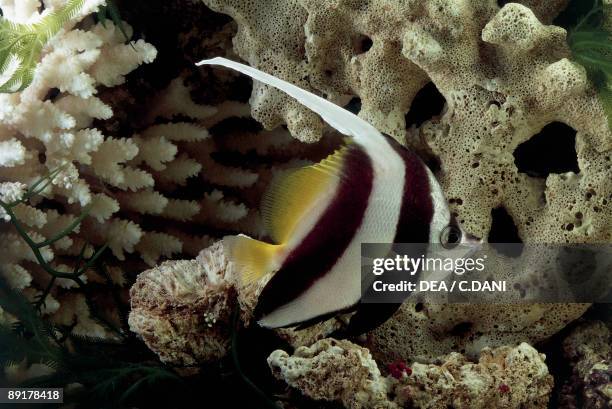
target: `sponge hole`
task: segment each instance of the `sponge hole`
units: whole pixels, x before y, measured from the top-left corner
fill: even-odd
[[[408,128],[414,125],[418,127],[422,125],[426,121],[436,116],[440,115],[445,105],[446,101],[433,82],[429,82],[418,92],[413,100],[409,111],[405,117],[406,127]]]
[[[497,246],[493,243],[522,243],[514,220],[504,207],[499,207],[491,211],[492,221],[491,229],[488,236],[488,242],[491,243],[491,247],[495,248],[498,252],[509,257],[518,257],[522,252],[522,246]]]
[[[349,111],[356,115],[358,115],[361,109],[362,103],[361,104],[361,99],[357,97],[353,97],[349,102],[344,108]]]
[[[579,173],[579,169],[575,147],[576,131],[567,125],[559,122],[553,122],[542,129],[539,133],[535,135],[527,141],[519,145],[514,152],[515,164],[519,171],[533,177],[539,177],[544,178],[552,173],[556,174],[570,172]]]
[[[461,337],[467,335],[473,327],[473,323],[469,322],[462,322],[458,324],[457,324],[451,329],[450,333],[451,335]]]
[[[491,210],[492,224],[488,239],[488,243],[523,243],[518,233],[518,230],[511,216],[504,207],[499,207]]]
[[[355,54],[361,54],[365,53],[370,50],[370,49],[373,45],[373,40],[369,37],[365,35],[359,35],[358,37],[354,39],[353,44],[353,46]]]

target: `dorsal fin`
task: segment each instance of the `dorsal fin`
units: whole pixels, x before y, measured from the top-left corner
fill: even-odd
[[[344,146],[319,163],[294,170],[278,177],[272,184],[264,196],[261,208],[264,221],[270,235],[277,244],[284,244],[291,237],[300,223],[318,201],[332,194],[338,179],[342,177],[342,168],[344,157],[349,147]]]
[[[380,142],[375,139],[384,139],[381,133],[375,128],[367,122],[356,115],[329,101],[283,80],[249,66],[221,57],[217,57],[212,59],[199,61],[196,65],[221,65],[235,70],[273,87],[283,91],[322,117],[322,119],[338,131],[346,135],[354,137],[357,141],[363,144]]]

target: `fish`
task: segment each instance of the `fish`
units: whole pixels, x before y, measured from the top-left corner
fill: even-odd
[[[272,242],[266,242],[244,235],[226,236],[222,243],[231,263],[235,265],[243,285],[248,285],[271,273],[271,277],[259,295],[254,315],[259,325],[266,328],[303,327],[344,312],[358,309],[351,322],[362,332],[390,316],[398,306],[365,306],[361,302],[361,243],[441,243],[452,246],[476,239],[466,234],[452,216],[440,185],[431,171],[417,155],[358,116],[327,100],[288,82],[244,64],[220,57],[201,61],[195,65],[216,65],[232,69],[284,92],[317,114],[329,125],[345,136],[342,146],[320,162],[293,170],[273,181],[262,199],[261,213]]]

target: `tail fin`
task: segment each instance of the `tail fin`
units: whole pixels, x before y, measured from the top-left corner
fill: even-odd
[[[240,284],[245,285],[249,284],[258,280],[267,274],[274,271],[278,268],[276,256],[283,246],[262,242],[244,235],[228,236],[223,239],[223,243],[224,249],[229,258],[236,266]]]
[[[246,65],[242,64],[221,57],[217,57],[212,59],[200,61],[195,65],[219,65],[234,69],[255,79],[282,91],[294,98],[299,102],[321,116],[324,121],[343,134],[354,137],[359,142],[365,143],[372,138],[384,138],[380,132],[367,122],[352,113],[333,103],[312,93],[302,89],[290,83]]]

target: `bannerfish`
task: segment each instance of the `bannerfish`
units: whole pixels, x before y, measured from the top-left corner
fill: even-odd
[[[254,314],[260,326],[271,328],[290,327],[323,319],[356,307],[361,299],[361,243],[430,243],[459,244],[470,240],[452,217],[440,186],[432,173],[419,157],[357,116],[327,100],[280,79],[246,65],[220,57],[202,61],[196,65],[219,65],[233,69],[284,92],[319,115],[325,122],[347,137],[342,147],[319,163],[294,170],[273,182],[262,200],[261,213],[273,243],[264,242],[242,235],[224,237],[223,242],[230,261],[235,264],[242,284],[252,283],[270,273],[274,273],[261,292]]]

